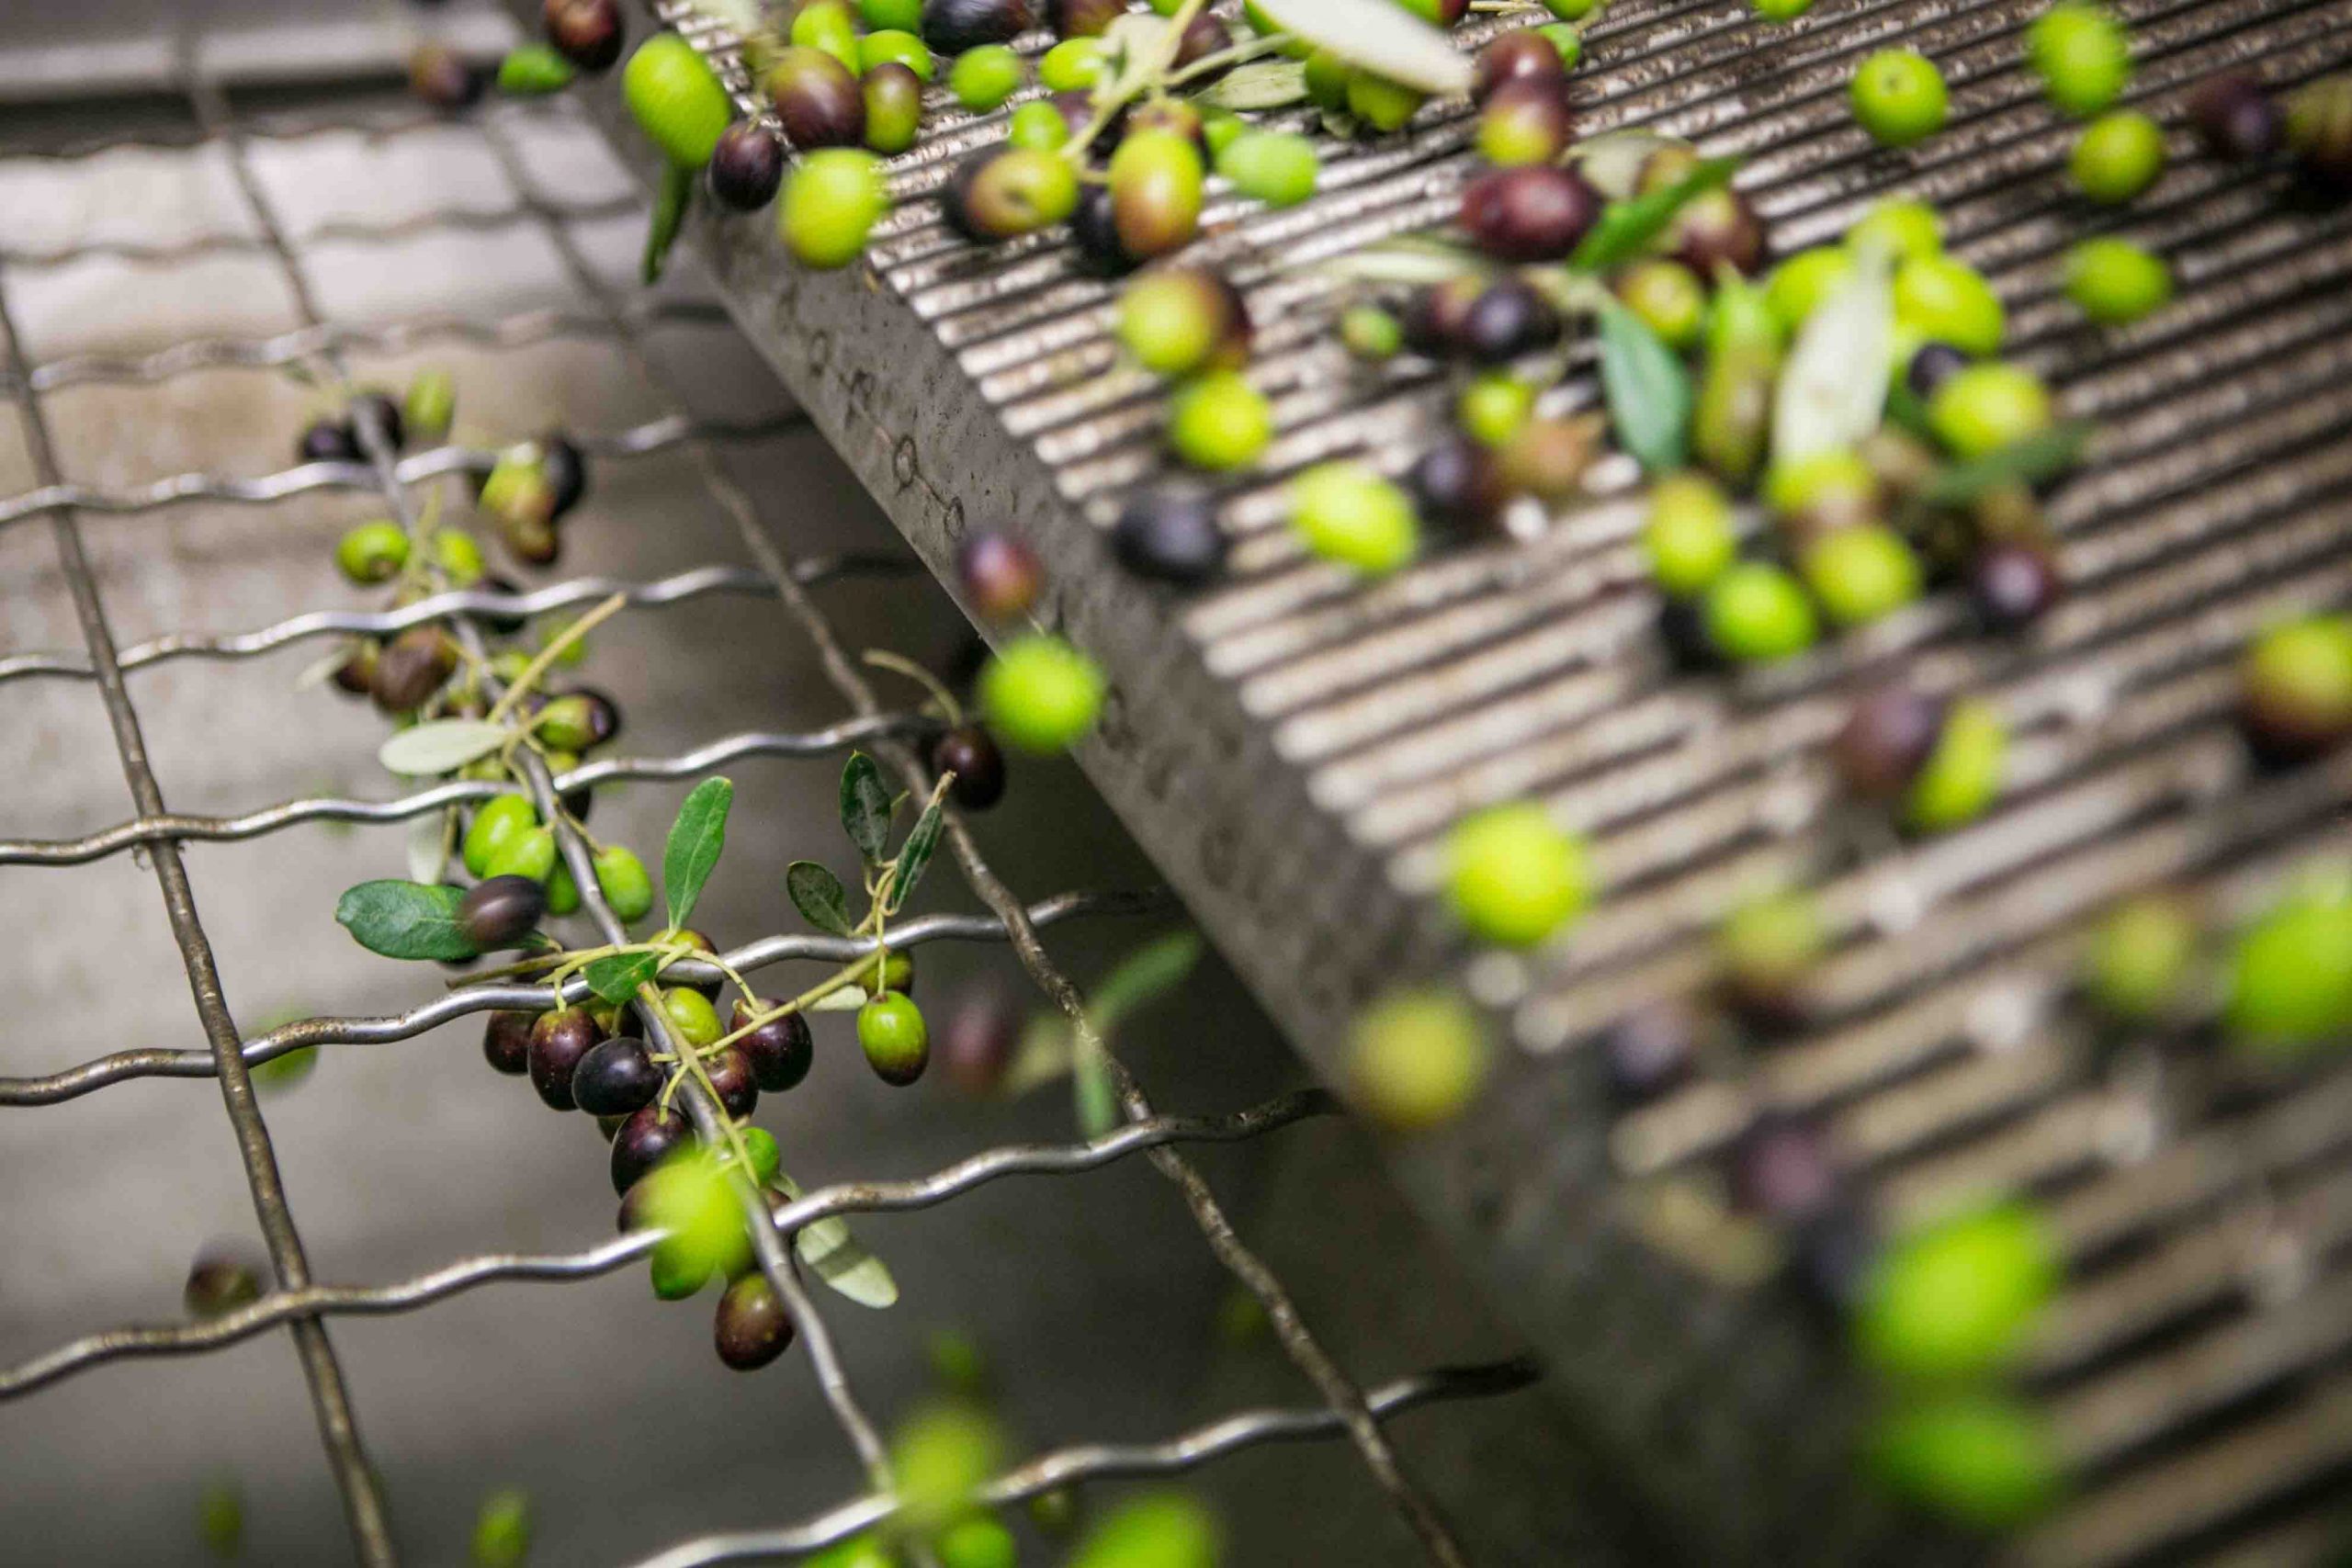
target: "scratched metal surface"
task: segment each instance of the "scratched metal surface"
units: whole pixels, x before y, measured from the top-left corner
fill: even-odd
[[[2253,777],[2231,730],[2229,661],[2250,630],[2288,607],[2352,599],[2352,211],[2301,204],[2286,176],[2217,164],[2179,127],[2187,85],[2231,62],[2285,85],[2352,62],[2352,9],[2338,0],[2125,0],[2139,66],[2129,97],[2168,123],[2171,170],[2128,210],[2092,211],[2065,195],[2069,127],[2043,107],[2020,62],[2019,30],[2039,4],[1828,0],[1792,29],[1763,28],[1736,1],[1622,0],[1591,27],[1577,85],[1588,131],[1648,124],[1750,158],[1740,177],[1784,253],[1829,238],[1889,190],[1928,196],[2010,308],[2012,352],[2101,426],[2090,464],[2053,505],[2073,597],[2028,638],[1975,636],[1951,593],[1793,665],[1736,677],[1679,673],[1664,660],[1629,536],[1638,516],[1623,463],[1600,476],[1601,495],[1514,540],[1442,553],[1369,590],[1302,558],[1282,527],[1281,477],[1334,453],[1399,468],[1442,414],[1444,378],[1415,362],[1367,378],[1333,343],[1334,287],[1305,264],[1443,220],[1466,166],[1461,109],[1434,105],[1397,137],[1327,146],[1322,193],[1291,211],[1263,211],[1213,190],[1199,256],[1224,265],[1261,323],[1251,377],[1275,399],[1281,433],[1258,474],[1226,495],[1234,572],[1216,592],[1178,600],[1124,579],[1101,545],[1121,495],[1160,471],[1158,389],[1118,359],[1106,331],[1114,288],[1078,271],[1058,231],[979,253],[943,228],[931,193],[1003,123],[939,104],[921,145],[891,165],[899,206],[855,274],[795,273],[761,219],[703,219],[694,231],[740,321],[923,557],[944,574],[968,527],[1012,523],[1041,545],[1056,579],[1043,615],[1106,661],[1115,694],[1083,764],[1297,1041],[1329,1068],[1348,1011],[1399,974],[1455,974],[1492,1008],[1513,1044],[1490,1092],[1464,1124],[1393,1154],[1408,1189],[1552,1358],[1555,1391],[1633,1466],[1694,1555],[1750,1562],[1873,1558],[1901,1527],[1851,1481],[1851,1423],[1861,1404],[1832,1339],[1780,1289],[1733,1284],[1700,1264],[1742,1238],[1703,1224],[1681,1261],[1645,1218],[1662,1191],[1710,1211],[1710,1158],[1764,1105],[1817,1113],[1886,1211],[1915,1215],[2006,1187],[2043,1194],[2067,1240],[2072,1275],[2030,1371],[2082,1478],[2074,1504],[2011,1551],[2033,1562],[2116,1562],[2234,1552],[2269,1561],[2326,1539],[2352,1452],[2352,1073],[2258,1084],[2141,1044],[2100,1052],[2053,1006],[2071,927],[2117,894],[2165,879],[2210,886],[2226,905],[2313,852],[2341,852],[2350,763]],[[1630,999],[1689,987],[1705,972],[1704,930],[1746,882],[1793,875],[1819,884],[1839,933],[1822,1028],[1613,1126],[1586,1043]],[[2004,805],[1964,833],[1909,847],[1838,811],[1820,752],[1857,671],[1901,668],[1925,686],[1992,694],[2019,738]],[[1469,954],[1429,899],[1435,841],[1469,807],[1532,795],[1593,835],[1607,893],[1575,936],[1532,960]],[[2091,332],[2055,296],[2058,254],[2094,230],[2154,244],[2174,262],[2180,302],[2135,329]],[[1861,53],[1896,41],[1934,55],[1952,85],[1951,127],[1914,154],[1876,152],[1844,112],[1844,82]],[[1596,390],[1581,365],[1545,406],[1588,407]],[[662,1],[726,70],[730,40]]]

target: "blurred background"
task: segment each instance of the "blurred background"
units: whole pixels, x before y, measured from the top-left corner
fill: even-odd
[[[458,1562],[484,1493],[518,1485],[534,1499],[539,1562],[622,1562],[705,1529],[781,1524],[854,1494],[859,1478],[798,1352],[750,1377],[725,1371],[709,1348],[711,1298],[658,1303],[637,1267],[583,1284],[492,1285],[411,1315],[332,1320],[364,1433],[413,1561]],[[486,8],[255,3],[10,7],[0,42],[0,293],[29,361],[145,353],[195,338],[269,336],[304,321],[221,145],[73,149],[88,137],[187,141],[193,122],[169,87],[180,28],[191,23],[240,114],[411,119],[393,73],[424,31],[489,50],[507,30]],[[925,1213],[858,1223],[900,1280],[901,1303],[877,1314],[820,1292],[861,1395],[888,1422],[934,1391],[926,1345],[942,1329],[969,1336],[992,1367],[1000,1410],[1023,1447],[1160,1438],[1242,1404],[1312,1403],[1311,1391],[1241,1314],[1174,1190],[1137,1158],[1081,1178],[1012,1179]],[[392,1046],[336,1046],[263,1101],[295,1213],[322,1281],[381,1284],[481,1251],[578,1249],[610,1235],[614,1203],[595,1129],[484,1067],[474,1021]],[[249,1562],[340,1561],[344,1529],[294,1356],[282,1331],[204,1358],[111,1364],[0,1408],[0,1562],[202,1562],[198,1499],[220,1480],[243,1493]],[[0,1159],[0,1358],[14,1361],[103,1325],[176,1321],[189,1259],[209,1240],[260,1247],[220,1098],[210,1080],[141,1078],[47,1110],[7,1110]],[[452,128],[254,137],[249,166],[325,319],[340,327],[589,305],[475,133]],[[1363,1382],[1518,1348],[1390,1193],[1368,1145],[1329,1118],[1196,1156],[1244,1234],[1293,1284],[1309,1322]],[[201,1047],[202,1035],[146,858],[126,853],[77,868],[0,867],[0,938],[17,987],[0,1073],[40,1074],[122,1047]],[[342,887],[402,871],[402,829],[307,826],[247,843],[190,845],[186,858],[235,1018],[246,1036],[301,1015],[392,1013],[439,994],[443,975],[367,954],[331,919]],[[243,660],[168,662],[130,677],[158,778],[173,810],[232,814],[313,792],[388,799],[397,789],[373,761],[385,722],[368,704],[296,682],[322,643]],[[252,628],[311,607],[376,607],[334,570],[334,541],[382,507],[368,493],[322,491],[256,507],[196,502],[81,523],[116,638]],[[580,675],[619,700],[630,755],[669,755],[734,729],[814,728],[842,715],[801,633],[772,601],[722,597],[626,615],[595,633]],[[1599,1561],[1639,1547],[1535,1393],[1408,1414],[1390,1430],[1466,1534],[1495,1561]],[[42,395],[67,478],[113,490],[191,469],[258,476],[288,465],[301,427],[334,404],[285,368],[217,368]],[[648,339],[706,419],[760,430],[720,449],[786,551],[898,550],[889,527],[717,310],[683,254],[661,292],[679,308]],[[961,1097],[937,1071],[912,1090],[886,1089],[857,1058],[846,1016],[825,1016],[808,1083],[759,1108],[800,1182],[919,1175],[988,1145],[1074,1135],[1067,1083],[1008,1102]],[[426,365],[455,376],[460,444],[626,429],[667,412],[605,338],[559,336],[498,349],[446,340],[349,357],[356,381],[398,388]],[[1416,1561],[1406,1533],[1341,1444],[1254,1449],[1191,1480],[1226,1521],[1236,1563]],[[1120,1043],[1164,1111],[1231,1111],[1306,1079],[1303,1068],[1214,958],[1182,993],[1136,1019]],[[833,816],[838,758],[741,762],[729,850],[695,921],[725,946],[798,927],[780,882],[790,859],[844,860]],[[85,681],[0,682],[0,720],[17,743],[0,835],[73,837],[133,816],[96,689]],[[735,532],[676,451],[596,464],[557,573],[650,578],[704,563],[750,564]],[[1021,761],[1006,804],[977,822],[987,852],[1023,894],[1152,885],[1155,875],[1073,769]],[[542,197],[598,268],[633,288],[642,205],[592,130],[560,109],[495,108]],[[965,635],[950,601],[921,576],[820,588],[848,642],[952,668]],[[0,655],[82,648],[49,527],[0,528]],[[594,829],[652,858],[684,787],[637,784],[598,794]],[[921,953],[917,997],[935,1006],[990,975],[1031,995],[1004,948],[933,945]],[[1082,983],[1182,915],[1058,927],[1048,943]],[[16,400],[0,404],[0,495],[38,485]],[[923,908],[971,907],[954,874],[933,876]],[[333,85],[238,88],[251,69]]]

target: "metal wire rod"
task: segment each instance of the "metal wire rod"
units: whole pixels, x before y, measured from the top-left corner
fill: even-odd
[[[138,514],[183,501],[206,501],[241,504],[263,504],[324,489],[369,490],[377,488],[377,476],[367,462],[324,461],[302,463],[264,476],[242,477],[198,471],[170,475],[128,490],[107,491],[66,481],[61,476],[37,489],[0,502],[0,527],[61,507],[114,514]],[[628,458],[651,455],[690,440],[760,438],[798,426],[807,416],[795,410],[751,422],[694,422],[678,413],[620,431],[573,438],[583,453],[594,458]],[[499,458],[498,451],[447,446],[401,457],[393,467],[394,478],[403,486],[458,472],[488,472]]]
[[[571,1280],[606,1274],[650,1252],[662,1233],[640,1230],[583,1251],[551,1254],[489,1254],[465,1258],[401,1282],[381,1287],[313,1286],[302,1292],[276,1292],[216,1318],[169,1326],[130,1326],[88,1335],[0,1371],[0,1399],[20,1397],[97,1365],[122,1359],[196,1354],[233,1344],[304,1314],[389,1314],[416,1309],[487,1283],[504,1280]],[[826,1217],[862,1213],[905,1212],[933,1207],[977,1188],[1015,1175],[1069,1175],[1092,1170],[1145,1149],[1176,1142],[1223,1143],[1248,1139],[1336,1109],[1327,1094],[1308,1090],[1285,1094],[1236,1112],[1215,1116],[1166,1117],[1127,1125],[1089,1143],[1003,1145],[956,1162],[925,1178],[899,1181],[839,1184],[814,1190],[775,1213],[775,1227],[786,1235]]]
[[[1237,1413],[1157,1444],[1087,1444],[1063,1448],[1037,1457],[977,1488],[972,1499],[983,1507],[1007,1507],[1063,1486],[1088,1481],[1155,1477],[1183,1473],[1232,1452],[1266,1443],[1323,1437],[1338,1430],[1341,1422],[1329,1407],[1254,1410]],[[888,1522],[899,1511],[896,1498],[870,1494],[793,1527],[766,1530],[716,1533],[683,1541],[637,1563],[637,1568],[702,1568],[706,1564],[757,1560],[797,1560]],[[1392,1381],[1367,1393],[1365,1404],[1375,1418],[1386,1418],[1426,1403],[1502,1394],[1532,1385],[1541,1373],[1532,1359],[1522,1357],[1490,1363],[1435,1369]]]
[[[372,802],[337,796],[306,797],[232,817],[167,814],[141,818],[73,840],[0,840],[0,864],[82,864],[139,845],[172,841],[232,841],[258,837],[307,821],[392,824],[451,806],[506,793],[506,786],[490,781],[451,780],[390,801]],[[743,732],[673,758],[609,758],[570,770],[556,779],[561,792],[627,780],[664,780],[688,776],[746,756],[814,756],[903,733],[922,733],[936,726],[922,715],[900,713],[853,719],[808,732]]]
[[[333,635],[385,637],[429,621],[458,614],[492,618],[531,616],[621,594],[633,608],[665,606],[720,593],[773,598],[774,585],[764,573],[743,568],[707,565],[642,583],[601,577],[580,578],[520,594],[471,589],[444,592],[393,609],[379,611],[322,611],[297,615],[249,632],[216,635],[175,633],[123,648],[119,661],[126,671],[179,658],[232,659],[253,657],[300,640]],[[918,570],[907,558],[861,552],[847,552],[800,562],[800,580],[810,585],[851,576],[896,577]],[[0,658],[0,681],[37,676],[88,679],[92,672],[86,656],[49,651]]]
[[[47,251],[0,249],[0,264],[22,269],[44,269],[91,259],[107,259],[154,266],[213,255],[271,255],[274,248],[266,236],[209,232],[170,242],[107,241],[85,242]],[[531,214],[521,207],[492,210],[462,209],[436,209],[379,223],[347,218],[325,220],[300,237],[305,243],[391,244],[435,231],[482,232],[526,222]],[[638,210],[641,200],[633,193],[560,208],[568,220],[577,221],[609,218]]]
[[[520,983],[467,985],[405,1012],[374,1017],[319,1017],[284,1024],[242,1043],[242,1056],[250,1067],[313,1045],[379,1045],[403,1041],[469,1014],[493,1010],[540,1011],[553,1005],[554,987]],[[70,1100],[128,1078],[146,1077],[202,1077],[213,1076],[216,1065],[209,1052],[150,1047],[108,1054],[51,1076],[0,1078],[0,1107],[49,1104]],[[723,955],[730,968],[744,975],[789,960],[846,964],[873,950],[870,941],[810,934],[768,936]],[[1165,899],[1152,892],[1071,892],[1039,902],[1027,912],[1033,923],[1046,926],[1079,917],[1130,915],[1161,908]],[[1005,928],[994,915],[933,915],[914,918],[890,928],[890,946],[902,951],[933,941],[1005,941]],[[727,972],[707,961],[680,960],[664,972],[686,984],[713,985],[724,982]],[[561,989],[566,1002],[579,1002],[590,995],[584,980],[575,977]]]
[[[427,130],[450,129],[454,122],[445,110],[414,107],[413,101],[391,110],[365,117],[321,111],[251,115],[239,121],[242,133],[247,141],[286,141],[334,134],[360,136],[379,141]],[[0,148],[0,156],[40,162],[75,162],[122,151],[171,152],[204,145],[211,133],[198,124],[183,134],[111,133],[72,140],[49,148]],[[577,108],[559,98],[485,102],[472,112],[479,118],[579,118]]]
[[[278,1287],[299,1291],[311,1284],[307,1256],[288,1206],[271,1140],[254,1089],[179,848],[168,840],[154,846],[152,863],[208,1044]],[[290,1331],[305,1377],[320,1434],[359,1556],[370,1566],[393,1561],[388,1519],[376,1473],[368,1460],[340,1365],[322,1323],[313,1314],[292,1318]],[[141,817],[163,817],[166,809],[116,656],[114,642],[71,506],[60,504],[49,513],[60,558],[133,801]],[[0,290],[0,328],[7,336],[27,442],[38,473],[53,485],[61,475],[44,410],[30,386],[23,340]]]
[[[1274,1273],[1241,1242],[1199,1173],[1175,1151],[1161,1148],[1151,1155],[1155,1168],[1177,1185],[1214,1255],[1264,1306],[1279,1343],[1329,1405],[1378,1484],[1441,1568],[1465,1568],[1466,1561],[1434,1506],[1410,1479],[1374,1420],[1359,1390],[1314,1337]],[[760,525],[748,498],[723,470],[706,443],[688,441],[684,453],[737,527],[756,561],[775,580],[781,602],[811,638],[829,680],[861,715],[880,711],[871,685],[841,645],[826,614],[794,581],[788,558]],[[1093,1035],[1080,992],[1053,963],[1023,919],[1020,900],[990,871],[956,811],[946,811],[948,841],[967,885],[1003,919],[1024,966],[1046,994],[1068,1013],[1083,1039],[1109,1064],[1125,1113],[1132,1120],[1147,1119],[1154,1112],[1131,1074]],[[534,207],[550,241],[582,288],[605,310],[620,349],[648,383],[662,389],[674,407],[684,402],[636,339],[611,290],[555,215],[542,206]],[[920,799],[930,790],[930,772],[910,749],[886,740],[876,747]],[[483,123],[481,132],[526,204],[534,200],[519,154],[493,125]]]
[[[85,384],[154,384],[202,369],[280,367],[330,352],[358,352],[386,355],[407,353],[432,344],[452,342],[486,349],[514,350],[559,339],[609,336],[610,328],[601,315],[550,308],[485,319],[436,313],[373,328],[329,323],[262,337],[227,337],[185,341],[145,355],[81,355],[36,365],[30,374],[33,389],[45,392]],[[706,302],[648,298],[635,301],[631,319],[644,324],[721,324],[728,320],[722,308]]]

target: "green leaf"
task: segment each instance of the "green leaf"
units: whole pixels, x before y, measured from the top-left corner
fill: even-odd
[[[434,775],[452,772],[499,749],[513,737],[507,727],[476,718],[454,717],[429,721],[397,732],[383,742],[379,751],[379,761],[390,773],[412,777]]]
[[[682,231],[701,170],[665,163],[662,183],[656,194],[640,268],[641,282],[649,287],[658,282],[665,267],[668,255]]]
[[[1683,466],[1693,396],[1690,376],[1680,360],[1637,315],[1612,300],[1602,307],[1600,317],[1601,381],[1611,423],[1621,444],[1652,472],[1668,471]]]
[[[1108,1035],[1122,1018],[1182,984],[1198,962],[1203,949],[1200,938],[1191,930],[1180,930],[1160,935],[1133,951],[1092,989],[1087,1013],[1098,1034]]]
[[[1581,139],[1565,155],[1597,190],[1611,200],[1628,200],[1635,194],[1641,172],[1654,152],[1668,147],[1687,149],[1691,145],[1686,141],[1644,128],[1631,127]]]
[[[716,776],[696,785],[682,805],[668,835],[662,863],[668,925],[673,931],[683,927],[689,919],[724,847],[726,825],[735,790],[730,780]]]
[[[1626,199],[1611,202],[1568,259],[1569,267],[1594,274],[1607,272],[1638,256],[1668,229],[1684,206],[1698,197],[1726,184],[1742,162],[1736,157],[1719,157],[1702,161],[1685,177],[1670,186]]]
[[[1250,62],[1236,67],[1198,95],[1201,101],[1236,111],[1264,110],[1303,101],[1307,96],[1303,62],[1285,59]]]
[[[862,752],[853,752],[844,767],[840,783],[839,806],[843,830],[867,863],[879,863],[888,840],[889,820],[893,813],[893,798],[874,760]]]
[[[457,909],[463,894],[455,887],[392,879],[364,882],[344,892],[334,916],[362,945],[383,956],[400,959],[458,962],[479,956],[481,948],[463,934],[457,922]]]
[[[596,996],[608,1004],[623,1004],[633,998],[639,986],[651,980],[659,971],[660,954],[651,953],[609,954],[594,960],[584,966],[582,975]]]
[[[1966,505],[1990,491],[2011,485],[2045,483],[2075,466],[2094,428],[2086,422],[2063,423],[1978,458],[1946,467],[1929,478],[1918,494],[1928,504],[1951,507]]]
[[[815,927],[836,935],[846,936],[854,933],[854,924],[849,914],[846,891],[840,880],[825,866],[809,861],[794,861],[787,868],[786,881],[787,893],[798,912]]]
[[[889,1269],[857,1240],[844,1221],[835,1216],[817,1221],[795,1233],[794,1247],[801,1260],[834,1291],[857,1303],[876,1309],[892,1306],[899,1299],[899,1290]],[[775,1185],[796,1201],[803,1191],[789,1177],[779,1172]]]
[[[910,832],[899,852],[885,912],[895,915],[905,904],[933,857],[944,829],[944,818],[942,803],[935,799],[928,804]]]
[[[1072,1064],[1075,1118],[1081,1137],[1091,1140],[1105,1135],[1118,1126],[1121,1119],[1108,1062],[1103,1052],[1080,1043],[1076,1049]]]

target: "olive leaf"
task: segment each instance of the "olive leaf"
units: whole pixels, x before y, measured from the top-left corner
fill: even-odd
[[[722,776],[705,780],[691,791],[675,817],[665,845],[663,873],[668,927],[672,930],[682,928],[690,918],[703,888],[717,863],[724,847],[726,825],[733,796],[732,781]]]
[[[1569,257],[1567,265],[1575,270],[1595,274],[1607,272],[1639,255],[1665,232],[1683,208],[1693,199],[1725,184],[1740,165],[1740,158],[1720,157],[1700,162],[1690,174],[1670,186],[1626,199],[1611,201]]]
[[[1400,236],[1317,263],[1314,270],[1343,280],[1406,286],[1436,285],[1459,276],[1483,275],[1492,269],[1483,257],[1463,247],[1421,236]]]
[[[1330,51],[1346,63],[1394,83],[1432,95],[1460,95],[1469,91],[1476,74],[1469,59],[1454,49],[1444,32],[1422,21],[1391,0],[1259,0],[1260,10],[1279,28]]]
[[[1928,478],[1918,491],[1920,501],[1931,505],[1952,507],[1966,505],[1992,491],[2017,484],[2034,485],[2052,479],[2075,466],[2094,428],[2086,422],[2064,422],[1974,459],[1945,467]]]
[[[681,232],[695,193],[700,170],[666,164],[650,217],[640,268],[641,282],[649,287],[658,282],[665,267],[668,255]]]
[[[631,953],[606,955],[591,961],[582,969],[582,977],[599,998],[609,1004],[623,1004],[634,997],[639,986],[650,981],[660,970],[661,955],[653,953]]]
[[[1591,186],[1612,201],[1627,198],[1634,195],[1641,171],[1653,152],[1668,147],[1689,148],[1687,141],[1645,128],[1632,127],[1582,139],[1566,154]]]
[[[943,802],[936,797],[928,803],[899,850],[887,899],[886,913],[895,915],[905,904],[933,855],[944,826]]]
[[[478,718],[452,717],[428,721],[397,732],[384,741],[378,753],[379,763],[393,773],[414,777],[450,773],[498,750],[511,739],[512,732],[503,725]]]
[[[1200,937],[1189,929],[1162,934],[1133,951],[1092,989],[1087,1012],[1097,1033],[1107,1036],[1122,1019],[1150,1001],[1180,986],[1196,964],[1203,952]]]
[[[810,861],[795,861],[788,865],[786,875],[786,891],[797,909],[811,925],[835,935],[849,936],[854,928],[849,914],[846,891],[840,880],[825,866]]]
[[[1815,455],[1851,448],[1878,429],[1884,417],[1893,363],[1894,312],[1891,255],[1883,245],[1860,246],[1847,277],[1807,316],[1784,365],[1774,395],[1771,441],[1774,462],[1786,465]]]
[[[386,879],[365,882],[347,889],[339,899],[334,918],[365,947],[381,955],[398,959],[458,962],[478,956],[482,949],[466,936],[456,919],[461,890],[443,885]]]
[[[1072,1066],[1072,1087],[1076,1124],[1081,1136],[1090,1140],[1102,1137],[1116,1128],[1121,1119],[1108,1059],[1102,1050],[1080,1040],[1075,1046]]]
[[[1256,61],[1238,66],[1198,95],[1198,100],[1234,111],[1265,110],[1302,101],[1307,96],[1303,62],[1290,60]]]
[[[881,861],[895,802],[875,761],[863,752],[852,752],[841,777],[839,798],[840,816],[845,833],[868,863]]]
[[[798,1230],[792,1240],[801,1260],[835,1292],[860,1304],[877,1309],[894,1305],[899,1297],[895,1280],[886,1265],[859,1242],[841,1217],[833,1216],[813,1222]],[[803,1190],[787,1176],[779,1171],[775,1183],[790,1200],[800,1200]]]
[[[1653,473],[1681,467],[1687,449],[1687,429],[1693,400],[1690,379],[1681,361],[1638,315],[1611,300],[1603,305],[1599,317],[1601,380],[1611,422],[1621,444]]]
[[[447,863],[449,838],[446,830],[447,819],[453,807],[414,818],[408,826],[406,846],[407,864],[412,881],[435,886],[440,883]]]

